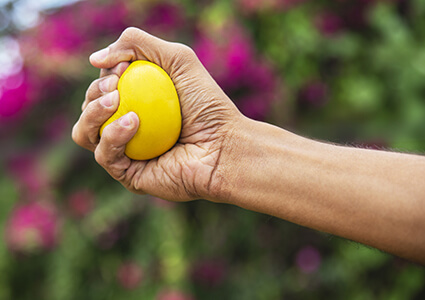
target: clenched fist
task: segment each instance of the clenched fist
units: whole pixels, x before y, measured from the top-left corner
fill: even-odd
[[[199,198],[216,198],[220,192],[222,178],[217,170],[221,154],[235,126],[243,116],[207,72],[192,49],[182,44],[167,42],[136,28],[127,28],[117,41],[106,48],[95,53],[89,58],[92,65],[101,69],[100,78],[94,81],[89,87],[82,107],[83,111],[73,130],[73,139],[77,144],[94,152],[96,161],[114,178],[120,182],[129,190],[136,193],[147,193],[166,199],[177,201],[193,200]],[[118,80],[131,61],[146,60],[161,66],[168,74],[174,83],[180,100],[182,117],[182,132],[177,144],[168,152],[157,158],[147,161],[135,161],[128,158],[124,153],[126,143],[132,138],[136,131],[139,123],[137,115],[132,111],[106,127],[101,138],[99,138],[99,128],[117,109],[119,102],[119,94],[117,90]]]

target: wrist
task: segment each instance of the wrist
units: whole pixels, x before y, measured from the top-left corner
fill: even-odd
[[[318,170],[314,166],[320,165],[320,161],[323,159],[322,154],[328,151],[331,145],[325,144],[299,136],[279,127],[244,117],[243,119],[238,121],[237,126],[225,144],[216,172],[216,179],[220,178],[220,184],[214,198],[209,200],[235,205],[246,209],[279,217],[290,221],[308,225],[305,221],[299,219],[299,207],[303,202],[294,202],[299,196],[309,200],[314,188],[320,189],[319,185],[313,187]]]
[[[265,187],[270,187],[270,175],[280,173],[283,164],[282,155],[286,150],[287,144],[296,143],[296,140],[301,138],[281,128],[265,123],[253,120],[243,116],[235,121],[233,126],[226,135],[216,169],[212,177],[212,183],[208,200],[235,205],[260,212],[263,208],[259,201],[262,197],[266,198],[269,192],[273,191],[268,188],[264,190]]]
[[[250,120],[241,114],[228,121],[225,127],[220,134],[220,151],[215,166],[211,172],[210,179],[207,185],[206,192],[203,198],[210,201],[218,203],[224,203],[231,204],[232,195],[235,191],[233,190],[234,184],[234,173],[238,165],[238,159],[243,151],[242,146],[247,142],[246,135]]]

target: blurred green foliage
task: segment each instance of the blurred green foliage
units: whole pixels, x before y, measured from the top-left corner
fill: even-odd
[[[365,246],[317,232],[274,218],[230,206],[199,201],[182,204],[170,203],[147,196],[132,195],[112,179],[94,162],[92,154],[74,145],[70,138],[71,127],[78,117],[85,90],[99,73],[87,63],[88,54],[113,42],[127,25],[137,26],[164,38],[190,44],[201,54],[199,37],[207,37],[219,46],[217,56],[223,60],[235,37],[244,42],[239,50],[266,70],[263,80],[274,83],[254,90],[260,102],[271,91],[277,96],[267,104],[265,120],[309,137],[371,148],[386,148],[423,153],[425,146],[425,4],[423,0],[401,1],[271,1],[140,1],[99,1],[82,2],[41,13],[40,25],[21,31],[9,18],[6,26],[0,27],[2,35],[11,37],[19,43],[23,61],[13,71],[23,82],[7,91],[8,77],[0,77],[0,142],[0,221],[5,233],[4,242],[0,244],[0,299],[163,299],[423,299],[425,295],[425,270],[421,267]],[[33,216],[44,207],[27,208],[24,204],[45,202],[54,206],[56,216],[47,225]],[[259,116],[241,90],[222,87],[245,113]],[[21,1],[11,1],[0,10],[8,16]],[[236,28],[240,36],[226,36],[228,28]],[[26,248],[26,242],[38,243],[38,248]],[[240,78],[254,76],[240,70]],[[14,109],[12,104],[20,101],[22,105]]]

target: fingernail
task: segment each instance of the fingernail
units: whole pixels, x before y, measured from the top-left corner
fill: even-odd
[[[132,123],[131,118],[129,114],[128,114],[124,115],[124,116],[120,118],[119,122],[122,127],[130,127],[131,123]]]
[[[94,53],[90,56],[90,60],[102,61],[108,56],[109,52],[109,47],[107,48],[105,48]]]
[[[107,108],[113,106],[114,102],[115,92],[111,92],[113,93],[109,93],[104,96],[99,100],[101,105]]]
[[[103,80],[99,83],[99,88],[102,92],[106,93],[112,91],[111,86],[110,88],[111,84],[112,78],[108,78]]]

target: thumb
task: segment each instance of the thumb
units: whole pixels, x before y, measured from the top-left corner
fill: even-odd
[[[103,69],[109,69],[115,66],[121,62],[129,62],[137,60],[147,60],[155,63],[161,66],[161,54],[163,56],[170,52],[169,49],[173,44],[153,36],[138,28],[130,27],[123,31],[123,32],[116,42],[103,49],[92,54],[89,59],[91,64],[95,67]]]

